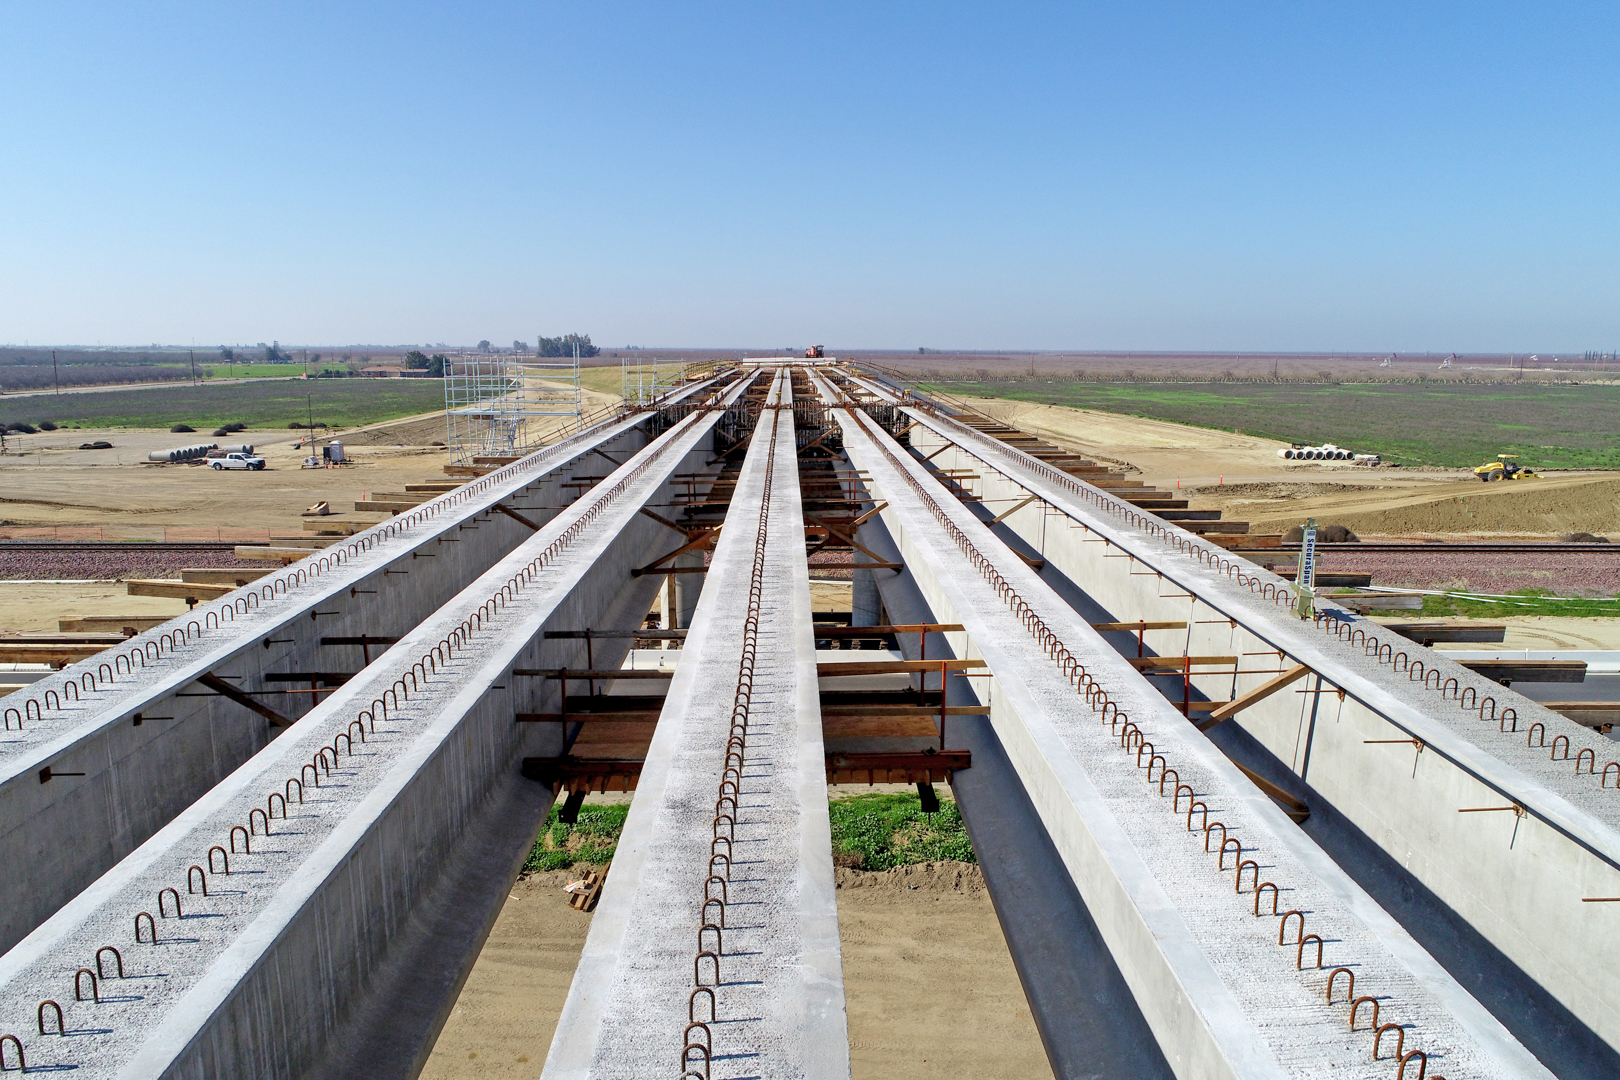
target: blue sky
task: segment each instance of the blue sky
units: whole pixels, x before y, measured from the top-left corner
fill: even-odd
[[[1620,8],[1599,4],[823,4],[10,4],[0,9],[0,341],[125,343],[506,341],[577,330],[604,344],[982,348],[1569,350],[1620,348],[1617,200],[1620,196]]]

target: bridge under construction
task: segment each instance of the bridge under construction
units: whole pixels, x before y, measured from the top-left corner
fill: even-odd
[[[1323,597],[1301,618],[1294,585],[1236,553],[1237,524],[877,370],[836,360],[765,357],[742,362],[639,403],[518,459],[458,465],[468,482],[0,700],[0,1065],[99,1076],[411,1077],[418,1073],[552,805],[568,819],[591,791],[636,793],[551,1045],[533,1053],[542,1077],[849,1077],[851,1070],[828,810],[829,783],[951,785],[1054,1073],[1059,1078],[1591,1078],[1620,1076],[1620,757],[1610,739]],[[809,582],[814,572],[851,576],[849,612],[814,611]],[[678,641],[673,666],[627,667],[638,642]]]

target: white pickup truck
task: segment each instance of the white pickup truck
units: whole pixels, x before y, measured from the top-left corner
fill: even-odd
[[[209,463],[212,468],[216,470],[235,469],[264,470],[266,463],[263,458],[244,453],[234,452],[219,458],[212,459]]]

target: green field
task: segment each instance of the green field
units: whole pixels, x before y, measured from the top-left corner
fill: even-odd
[[[207,365],[198,364],[199,373],[208,378],[218,379],[276,377],[285,378],[302,377],[306,367],[301,364],[238,363],[231,364],[215,362]],[[348,377],[348,365],[324,361],[311,367],[311,372],[328,371],[342,372],[344,377]]]
[[[70,394],[0,397],[0,423],[54,421],[59,427],[114,428],[166,428],[183,422],[204,433],[226,423],[240,422],[255,430],[274,429],[308,421],[312,405],[314,421],[333,427],[352,427],[444,408],[444,382],[434,379],[326,379],[194,386],[184,385],[149,389]]]
[[[1605,384],[1333,383],[1085,383],[1038,378],[1010,380],[941,382],[923,385],[950,394],[1004,398],[1101,410],[1307,444],[1333,443],[1406,465],[1472,466],[1504,453],[1518,453],[1522,464],[1547,468],[1620,468],[1620,386]]]

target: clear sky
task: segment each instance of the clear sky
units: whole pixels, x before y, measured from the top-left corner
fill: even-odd
[[[1620,6],[1596,3],[816,3],[75,4],[37,0],[0,6],[0,341],[78,343],[460,343],[582,331],[601,344],[973,348],[1567,350],[1619,348]]]

